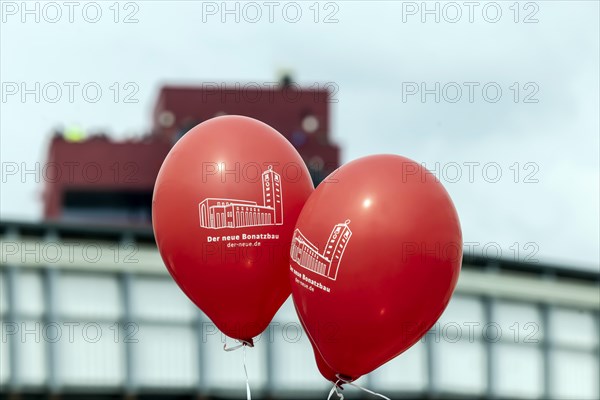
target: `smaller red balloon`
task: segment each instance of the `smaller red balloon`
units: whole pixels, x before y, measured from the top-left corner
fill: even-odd
[[[293,299],[300,318],[316,350],[317,362],[322,365],[319,353],[326,366],[324,375],[331,380],[331,374],[350,380],[356,380],[407,350],[427,332],[446,308],[457,282],[462,259],[462,238],[458,216],[449,195],[435,176],[414,161],[396,155],[378,155],[361,158],[342,166],[321,183],[307,201],[298,219],[292,242],[290,256],[290,275]]]

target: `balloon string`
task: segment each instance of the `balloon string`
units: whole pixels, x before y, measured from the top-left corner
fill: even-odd
[[[246,380],[246,386],[247,396],[247,400],[251,400],[251,392],[250,390],[249,379],[246,364],[246,348],[244,343],[243,352],[243,364]]]
[[[334,384],[330,392],[329,393],[327,400],[330,400],[334,392],[335,392],[338,397],[340,400],[344,400],[344,395],[339,392],[338,389],[338,385],[340,381],[338,378],[338,381],[334,383]]]
[[[391,399],[379,393],[372,391],[350,381],[346,379],[342,378],[338,375],[335,376],[338,378],[338,382],[342,381],[342,382],[350,385],[370,394],[380,397],[386,400],[391,400]],[[343,395],[341,399],[342,400],[343,400]],[[336,385],[334,386],[337,386],[337,382]],[[337,388],[336,391],[337,393]]]
[[[249,382],[249,378],[246,363],[246,346],[254,347],[250,343],[246,341],[242,341],[242,343],[238,345],[233,347],[227,348],[227,344],[225,342],[224,347],[223,346],[224,351],[229,352],[237,350],[241,348],[243,349],[243,366],[245,375],[246,383],[247,400],[251,400],[251,394]]]

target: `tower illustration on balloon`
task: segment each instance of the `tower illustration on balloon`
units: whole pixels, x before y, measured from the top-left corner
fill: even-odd
[[[283,204],[282,197],[281,176],[273,170],[270,164],[268,169],[262,173],[263,205],[259,205],[256,201],[234,199],[214,198],[206,198],[198,204],[199,212],[200,226],[204,228],[215,229],[276,225],[283,225]]]
[[[317,247],[305,237],[299,229],[296,229],[293,236],[290,254],[292,260],[302,267],[334,281],[337,279],[337,275],[343,254],[350,239],[352,232],[349,226],[350,220],[344,221],[346,222],[335,225],[332,230],[322,255]]]

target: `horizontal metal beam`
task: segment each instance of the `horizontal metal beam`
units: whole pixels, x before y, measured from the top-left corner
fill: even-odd
[[[166,275],[167,271],[158,251],[155,246],[130,243],[125,244],[117,242],[90,240],[70,240],[47,242],[41,240],[23,239],[1,239],[0,244],[1,251],[0,266],[6,264],[37,268],[43,267],[82,271],[107,272],[125,272]]]
[[[167,275],[167,271],[156,247],[151,245],[133,244],[127,246],[116,242],[103,242],[88,240],[45,242],[41,240],[22,239],[8,240],[2,239],[0,243],[2,250],[0,266],[14,265],[26,268],[56,268],[75,271],[114,272],[129,272],[135,274]],[[551,280],[541,276],[510,271],[463,268],[459,279],[457,293],[492,296],[506,299],[596,310],[600,310],[600,285],[592,281],[573,280],[557,277]]]
[[[463,269],[460,275],[457,288],[458,293],[477,295],[484,295],[511,300],[548,304],[560,306],[600,310],[600,285],[593,283],[588,283],[563,279],[550,280],[525,274],[494,271],[476,271]]]

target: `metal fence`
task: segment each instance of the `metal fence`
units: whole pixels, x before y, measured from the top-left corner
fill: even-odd
[[[241,352],[225,353],[222,348],[226,339],[205,316],[192,305],[166,273],[148,230],[79,229],[49,225],[1,224],[0,313],[2,321],[2,340],[0,344],[0,393],[51,393],[59,396],[120,395],[143,397],[148,394],[242,398],[246,395]],[[456,294],[439,322],[410,350],[358,382],[393,397],[430,398],[440,397],[475,398],[599,399],[599,273],[577,272],[563,268],[487,260],[467,255]],[[289,299],[246,357],[254,397],[307,398],[325,397],[331,385],[318,374],[310,346]],[[349,389],[349,397],[363,397]]]

